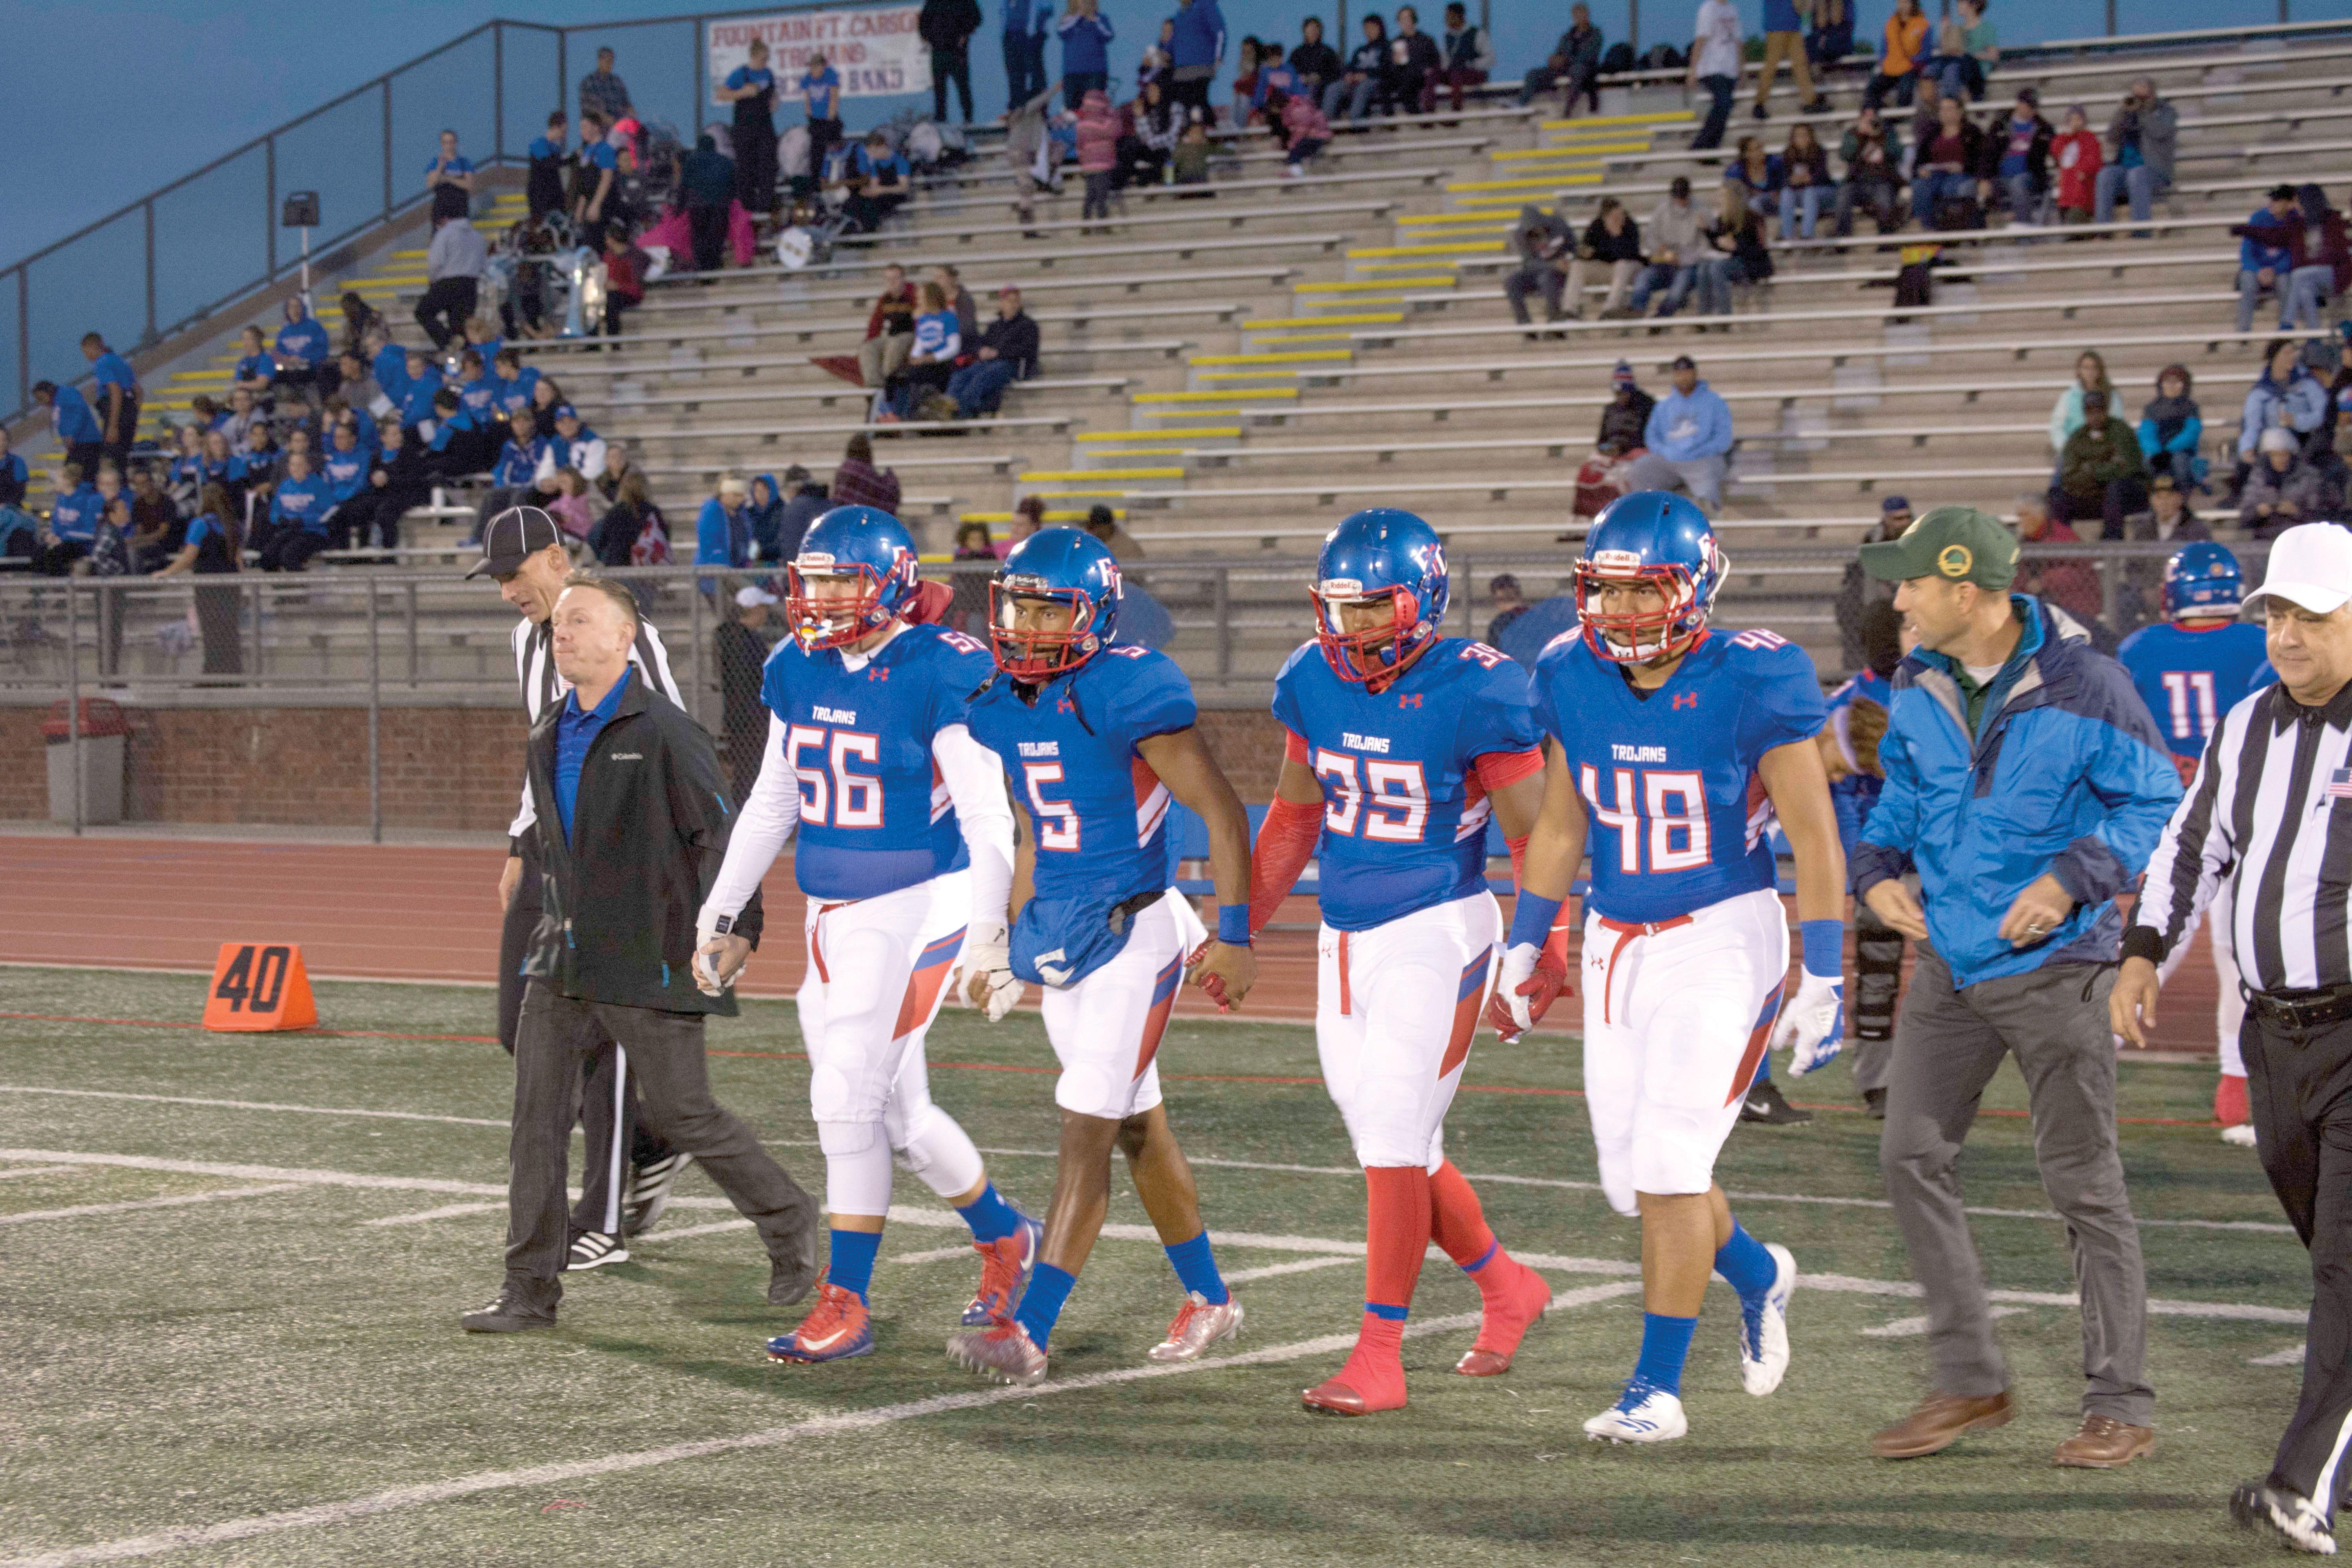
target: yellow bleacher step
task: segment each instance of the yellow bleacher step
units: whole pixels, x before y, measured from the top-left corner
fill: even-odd
[[[1025,472],[1018,476],[1018,483],[1063,483],[1120,479],[1161,479],[1184,478],[1186,470],[1180,466],[1166,468],[1104,468],[1081,470]]]
[[[1288,333],[1254,337],[1253,341],[1260,346],[1339,342],[1352,342],[1352,334],[1346,332],[1322,332],[1318,333]],[[1392,324],[1403,321],[1402,313],[1369,319],[1376,322]]]
[[[1501,242],[1475,242],[1460,244],[1433,244],[1366,247],[1349,250],[1346,254],[1348,260],[1372,260],[1382,258],[1459,256],[1495,254],[1503,248]]]
[[[1183,457],[1187,448],[1177,447],[1140,447],[1114,448],[1102,455],[1119,458],[1159,457]],[[1112,472],[1110,470],[1086,470],[1090,474]],[[1037,476],[1022,476],[1024,479]]]
[[[1237,437],[1243,433],[1239,426],[1223,426],[1169,427],[1148,431],[1108,431],[1078,433],[1075,439],[1080,444],[1110,444],[1130,440],[1162,441],[1171,439],[1206,439]]]
[[[1108,489],[1104,490],[1074,490],[1045,492],[1032,492],[1039,499],[1049,500],[1093,500],[1126,499],[1129,492],[1123,489]]]
[[[1344,350],[1328,351],[1290,351],[1268,353],[1193,355],[1186,362],[1192,366],[1264,364],[1346,360],[1353,357],[1349,352]]]
[[[1333,294],[1352,293],[1402,287],[1450,285],[1455,280],[1450,274],[1404,278],[1376,281],[1309,282],[1295,285],[1294,292],[1300,294]]]
[[[1297,327],[1351,324],[1387,324],[1403,321],[1402,312],[1373,312],[1299,317],[1258,319],[1244,321],[1241,329],[1247,331]]]
[[[1430,229],[1440,228],[1475,232],[1470,226],[1494,222],[1492,216],[1479,213],[1413,214],[1401,216],[1394,221],[1400,229]]]
[[[167,378],[171,384],[199,385],[222,385],[233,382],[233,371],[191,371],[173,373]]]
[[[1245,400],[1294,399],[1298,395],[1297,388],[1278,388],[1255,391],[1236,391],[1216,392],[1192,391],[1133,395],[1130,402],[1139,405]]]
[[[1448,194],[1486,191],[1491,192],[1523,190],[1549,190],[1563,186],[1600,184],[1604,176],[1598,173],[1578,173],[1502,181],[1450,182],[1444,188]]]
[[[1652,150],[1653,142],[1645,139],[1608,142],[1574,142],[1561,146],[1506,151],[1489,153],[1491,161],[1497,163],[1535,162],[1589,157],[1601,154],[1645,152]]]
[[[1697,117],[1688,110],[1610,116],[1594,116],[1545,121],[1539,123],[1539,129],[1545,131],[1572,131],[1593,127],[1651,124],[1660,125],[1687,123]]]

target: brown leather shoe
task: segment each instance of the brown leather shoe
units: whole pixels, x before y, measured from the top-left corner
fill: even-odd
[[[2059,1444],[2053,1455],[2053,1463],[2060,1467],[2106,1468],[2120,1468],[2134,1459],[2151,1454],[2156,1444],[2151,1427],[2128,1425],[2105,1415],[2085,1415],[2077,1434]]]
[[[1877,1457],[1889,1459],[1915,1458],[1941,1451],[1969,1431],[1991,1429],[2009,1423],[2015,1412],[2010,1396],[2005,1391],[1990,1396],[1969,1396],[1933,1393],[1903,1420],[1876,1433],[1872,1441],[1873,1451]]]

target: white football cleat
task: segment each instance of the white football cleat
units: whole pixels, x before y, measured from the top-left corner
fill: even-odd
[[[1027,1386],[1044,1382],[1048,1369],[1047,1353],[1032,1341],[1025,1329],[1017,1321],[1004,1321],[982,1329],[969,1330],[951,1335],[947,1342],[949,1359],[972,1371],[1009,1384]]]
[[[2250,1121],[2224,1127],[2220,1133],[2221,1142],[2233,1146],[2246,1148],[2254,1148],[2257,1142],[2254,1128]]]
[[[1198,1359],[1212,1343],[1239,1335],[1244,1313],[1241,1303],[1229,1294],[1226,1302],[1212,1304],[1198,1291],[1188,1293],[1187,1301],[1170,1323],[1165,1339],[1146,1353],[1155,1362],[1189,1362]]]
[[[1677,1395],[1630,1379],[1618,1404],[1583,1424],[1588,1438],[1597,1441],[1642,1444],[1670,1441],[1685,1436],[1688,1427],[1682,1404]]]
[[[1787,1329],[1787,1311],[1798,1279],[1792,1254],[1780,1244],[1766,1244],[1766,1249],[1777,1265],[1776,1278],[1759,1303],[1751,1310],[1743,1303],[1739,1344],[1741,1379],[1747,1393],[1756,1396],[1769,1395],[1780,1386],[1789,1366],[1790,1352]]]
[[[2284,1546],[2309,1554],[2334,1555],[2338,1550],[2326,1517],[2311,1500],[2291,1491],[2273,1488],[2263,1482],[2249,1482],[2236,1488],[2229,1504],[2233,1520],[2240,1527],[2269,1531]]]

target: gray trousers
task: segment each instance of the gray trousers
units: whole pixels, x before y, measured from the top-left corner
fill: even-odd
[[[2149,1426],[2154,1394],[2145,1377],[2146,1282],[2140,1243],[2127,1196],[2116,1130],[2116,1063],[2106,1008],[2113,971],[2079,964],[2056,965],[1956,991],[1948,966],[1930,946],[1921,942],[1895,1032],[1881,1153],[1882,1172],[1927,1308],[1937,1391],[1978,1398],[2005,1390],[2008,1373],[1994,1338],[1981,1264],[1965,1216],[1956,1163],[1985,1087],[2006,1055],[2014,1053],[2029,1089],[2036,1161],[2048,1198],[2065,1224],[2082,1308],[2085,1388],[2082,1410],[2137,1426]]]
[[[610,1040],[626,1054],[628,1068],[639,1086],[645,1123],[677,1150],[692,1155],[742,1215],[752,1221],[771,1258],[787,1263],[814,1257],[818,1205],[762,1148],[750,1127],[713,1100],[707,1078],[703,1016],[574,1000],[559,994],[546,981],[533,977],[526,988],[516,1049],[516,1085],[510,1139],[509,1222],[506,1257],[507,1286],[533,1305],[551,1308],[561,1297],[561,1278],[569,1245],[565,1199],[570,1132],[578,1113],[584,1060]]]

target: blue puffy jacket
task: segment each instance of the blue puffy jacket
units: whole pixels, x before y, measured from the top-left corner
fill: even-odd
[[[2137,879],[2182,793],[2179,774],[2152,718],[2121,665],[2093,649],[2082,626],[2030,595],[2011,595],[2025,632],[1987,697],[1980,734],[1971,741],[1965,724],[1966,707],[1950,658],[1924,649],[1909,655],[1896,672],[1887,731],[1878,749],[1885,785],[1864,828],[1851,866],[1857,895],[1914,866],[1919,871],[1930,938],[1959,986],[2030,972],[2046,963],[2115,962],[2123,924],[2114,900]],[[1997,931],[2017,895],[2045,872],[2053,873],[2078,907],[2045,941],[2016,950]]]

